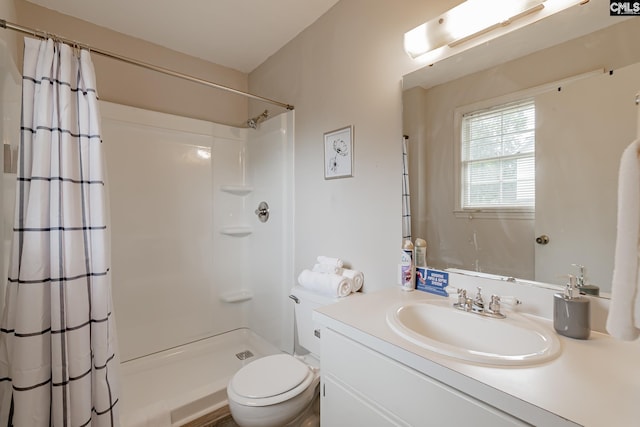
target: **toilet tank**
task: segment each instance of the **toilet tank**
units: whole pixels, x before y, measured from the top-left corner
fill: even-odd
[[[298,342],[298,345],[302,347],[319,359],[320,352],[319,325],[314,322],[312,318],[313,310],[322,306],[337,302],[340,298],[333,298],[317,294],[299,286],[292,287],[291,294],[298,300],[295,304],[295,324]]]

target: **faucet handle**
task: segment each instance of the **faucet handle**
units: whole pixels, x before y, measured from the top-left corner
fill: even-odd
[[[458,296],[458,304],[464,305],[466,303],[467,299],[467,292],[465,289],[459,288],[457,292]]]
[[[470,311],[472,306],[472,304],[471,299],[467,297],[467,292],[465,289],[459,288],[457,290],[457,302],[453,304],[454,307],[461,310],[466,311]]]
[[[486,310],[486,314],[494,318],[502,319],[507,318],[505,314],[501,313],[500,309],[501,303],[500,305],[501,299],[499,296],[495,294],[491,296],[491,300],[488,309]]]
[[[579,269],[579,274],[576,279],[577,287],[581,287],[584,286],[585,282],[585,277],[584,273],[585,271],[585,267],[584,265],[576,264],[575,263],[571,265]]]
[[[492,294],[491,299],[488,310],[493,313],[500,313],[500,303],[501,299],[498,295]]]

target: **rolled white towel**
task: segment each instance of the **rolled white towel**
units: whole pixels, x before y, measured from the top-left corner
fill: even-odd
[[[302,286],[317,293],[333,297],[344,297],[350,295],[352,288],[352,280],[348,278],[337,274],[313,272],[305,268],[298,277],[298,283]]]
[[[334,265],[317,263],[313,266],[312,271],[314,272],[323,273],[327,273],[340,274],[341,270],[342,269]]]
[[[316,261],[320,264],[323,264],[335,266],[339,268],[342,268],[344,264],[342,260],[340,258],[323,256],[318,256]]]
[[[364,281],[364,276],[362,272],[355,270],[343,268],[340,273],[342,276],[347,277],[351,279],[353,283],[352,292],[358,292],[362,288]]]

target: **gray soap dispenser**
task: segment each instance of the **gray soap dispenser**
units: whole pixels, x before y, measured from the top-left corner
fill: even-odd
[[[577,278],[577,287],[580,293],[590,295],[599,296],[599,287],[595,285],[586,283],[585,274],[585,266],[577,264],[571,264],[579,269],[579,275]]]
[[[590,301],[588,297],[580,296],[577,287],[575,276],[569,274],[569,281],[566,286],[564,294],[558,293],[554,294],[554,328],[557,333],[571,338],[582,339],[588,339],[590,334]]]

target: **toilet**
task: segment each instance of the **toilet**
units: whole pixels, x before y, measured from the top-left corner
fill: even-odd
[[[227,387],[227,392],[230,410],[234,421],[241,427],[319,427],[319,385],[320,381],[319,362],[320,347],[319,330],[312,320],[312,313],[315,308],[336,302],[338,298],[331,298],[313,293],[302,287],[297,286],[292,289],[290,298],[295,301],[295,323],[299,347],[309,352],[302,356],[283,353],[259,358],[240,369],[230,380]]]

